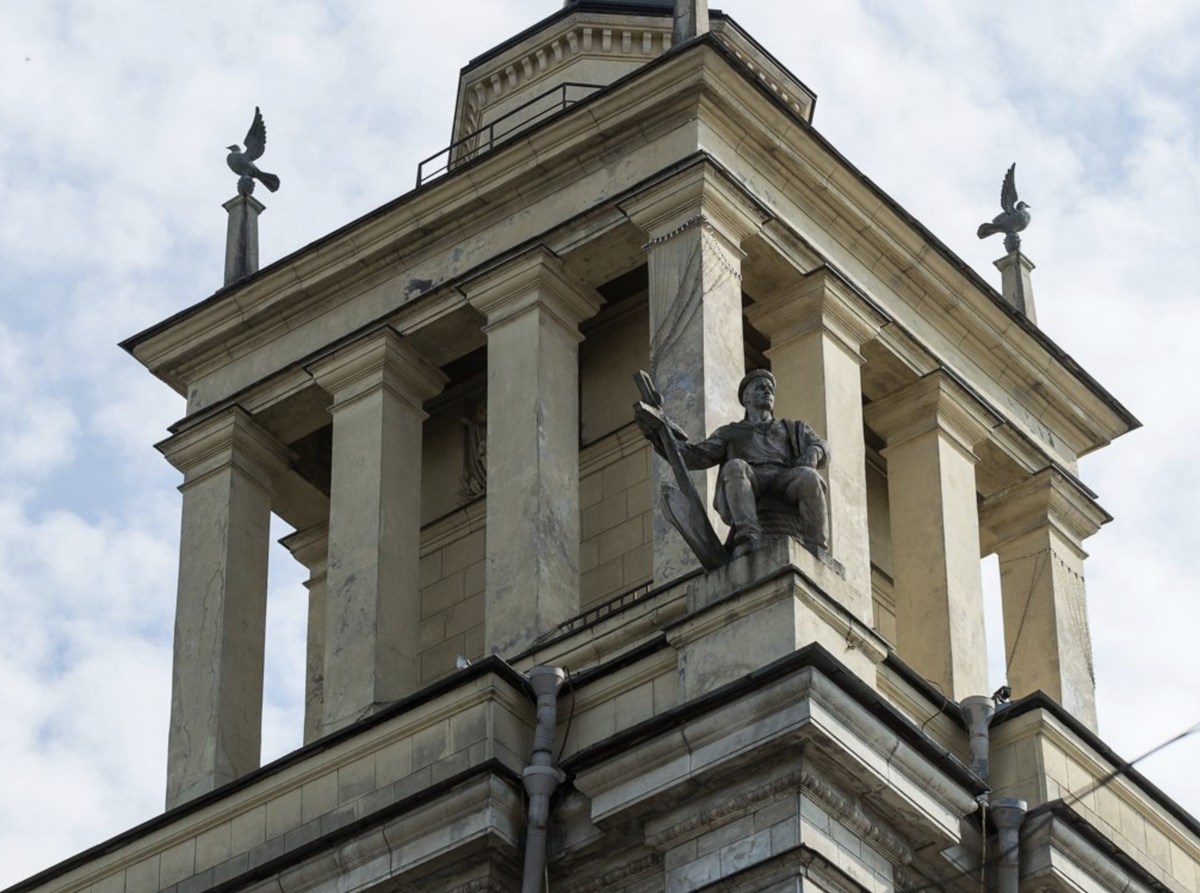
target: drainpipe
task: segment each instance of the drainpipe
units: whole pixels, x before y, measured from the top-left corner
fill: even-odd
[[[995,712],[995,705],[993,699],[987,696],[971,696],[961,700],[960,707],[966,720],[969,734],[970,768],[982,780],[987,781],[989,774],[989,724]]]
[[[536,724],[531,762],[523,772],[523,783],[529,799],[525,858],[522,893],[544,893],[543,882],[545,873],[550,799],[564,778],[563,773],[553,765],[553,751],[557,721],[557,698],[564,679],[564,672],[560,667],[538,666],[529,671],[528,677],[536,698]]]
[[[1027,810],[1027,803],[1022,800],[1010,798],[997,798],[992,803],[990,808],[992,819],[998,831],[999,859],[997,877],[997,893],[1018,893],[1020,869],[1019,835]]]

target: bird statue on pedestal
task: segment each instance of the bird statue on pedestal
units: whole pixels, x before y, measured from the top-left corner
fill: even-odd
[[[1002,185],[1001,198],[1002,213],[995,217],[991,223],[980,224],[976,234],[981,240],[997,233],[1005,233],[1005,248],[1010,253],[1020,249],[1020,240],[1018,233],[1024,230],[1031,222],[1030,206],[1018,199],[1015,183],[1015,163],[1008,169]]]
[[[234,173],[239,175],[238,192],[243,195],[252,195],[254,188],[254,179],[259,180],[271,192],[277,191],[280,185],[280,180],[278,176],[260,170],[254,162],[265,153],[266,131],[260,109],[256,107],[254,119],[245,138],[245,152],[236,144],[228,146],[227,164]]]

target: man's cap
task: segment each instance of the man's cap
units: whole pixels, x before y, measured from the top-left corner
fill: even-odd
[[[742,403],[745,390],[749,385],[753,381],[760,378],[768,378],[773,385],[777,384],[775,378],[771,371],[764,369],[756,369],[746,374],[739,384],[737,395],[739,404]]]

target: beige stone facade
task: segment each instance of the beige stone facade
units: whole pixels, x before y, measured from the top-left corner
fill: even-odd
[[[14,888],[22,893],[344,893],[538,891],[685,893],[704,891],[876,893],[993,889],[1000,873],[993,812],[1004,797],[1025,801],[1016,890],[1200,892],[1200,825],[1118,760],[1097,737],[1082,544],[1108,517],[1078,476],[1078,460],[1139,423],[1034,325],[851,166],[810,125],[814,97],[729,18],[713,13],[711,33],[671,47],[671,17],[623,4],[570,6],[471,64],[462,75],[449,170],[362,219],[126,342],[127,349],[189,402],[161,451],[185,476],[167,813]],[[671,475],[632,422],[636,370],[651,370],[671,414],[697,438],[737,416],[736,383],[749,367],[773,368],[782,416],[805,419],[830,443],[831,561],[783,539],[706,574],[665,519],[658,492]],[[269,514],[295,528],[284,544],[309,573],[305,747],[267,766],[258,765]],[[988,777],[971,751],[963,698],[988,694],[980,559],[999,556],[1013,699],[991,722]],[[534,780],[553,776],[544,872],[528,876]],[[535,708],[531,669],[563,668],[557,711]],[[545,97],[569,82],[595,82],[586,96],[553,107]],[[707,505],[717,477],[693,473]]]

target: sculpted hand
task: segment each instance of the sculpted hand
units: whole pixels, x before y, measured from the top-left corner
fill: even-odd
[[[642,404],[635,404],[634,409],[635,420],[644,437],[652,439],[663,426],[664,420],[656,413],[650,410]]]

